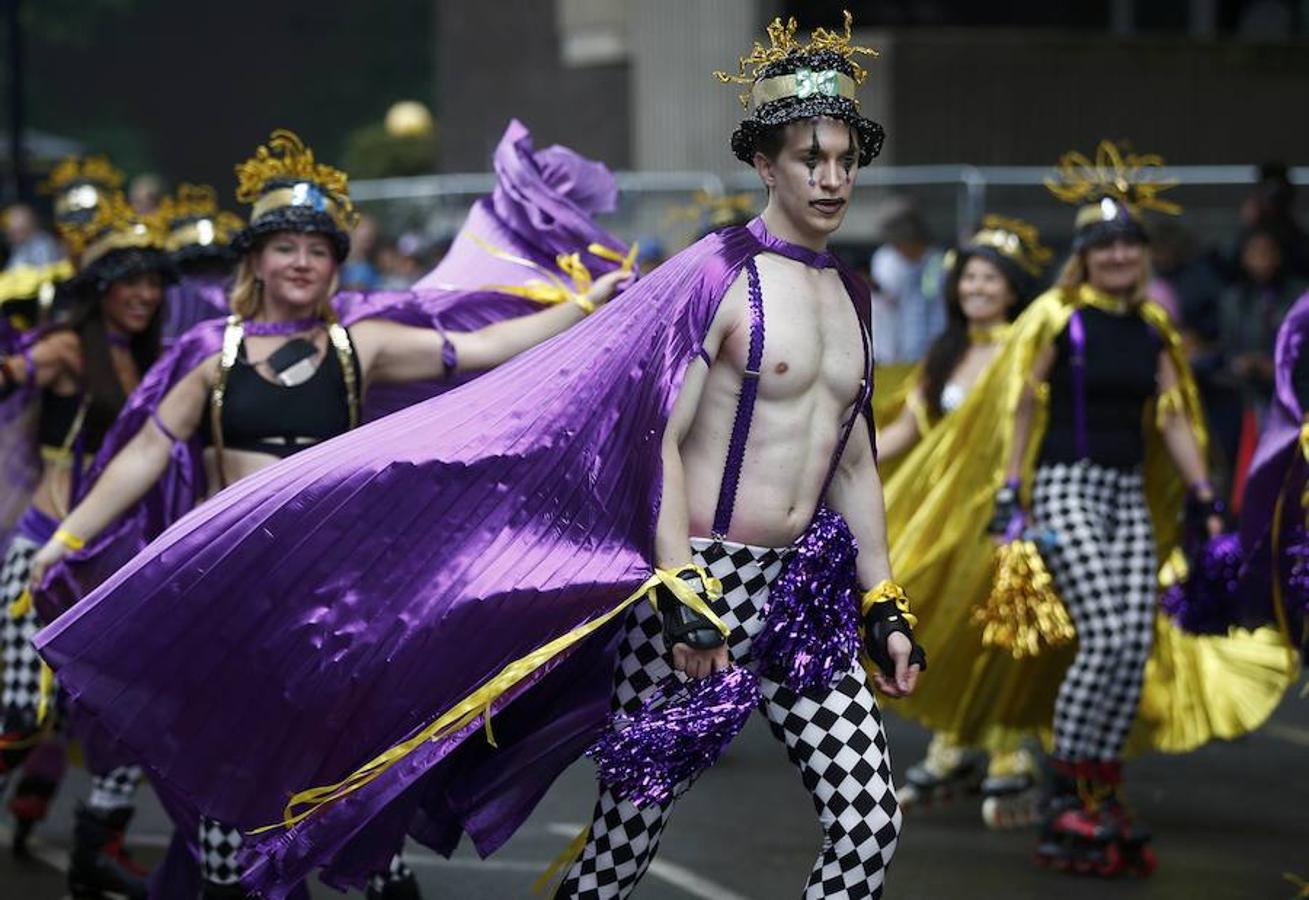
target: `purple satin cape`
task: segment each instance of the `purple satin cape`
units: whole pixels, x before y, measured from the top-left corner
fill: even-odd
[[[228,278],[208,276],[184,276],[166,290],[164,307],[165,315],[162,332],[162,346],[170,347],[194,326],[204,321],[225,317],[229,311],[227,295]]]
[[[492,195],[477,202],[446,257],[409,292],[341,293],[332,301],[344,325],[374,317],[452,332],[470,331],[503,320],[540,311],[535,301],[483,288],[489,284],[519,286],[541,275],[526,266],[494,258],[477,241],[556,270],[555,255],[600,244],[621,253],[623,244],[596,224],[592,214],[611,211],[616,203],[616,183],[607,168],[559,145],[535,152],[528,130],[516,120],[510,122],[493,158],[498,181]],[[171,465],[153,490],[91,544],[52,570],[36,600],[45,621],[51,621],[129,560],[153,538],[195,506],[208,492],[199,436],[173,446]],[[222,320],[209,320],[193,327],[152,367],[116,421],[83,484],[83,496],[113,457],[146,425],[169,390],[189,372],[221,349]],[[468,381],[472,374],[445,381],[370,387],[363,411],[365,421],[380,418]],[[617,263],[586,253],[584,261],[596,275],[615,269]]]
[[[28,508],[41,474],[41,465],[37,437],[39,415],[38,390],[30,383],[22,386],[0,402],[0,554],[6,550],[20,518]],[[23,333],[11,332],[0,351],[6,355],[19,354],[29,349],[45,335],[45,329],[34,329]]]
[[[277,822],[289,794],[335,781],[426,725],[515,660],[609,610],[650,575],[661,485],[660,448],[669,410],[725,292],[749,257],[780,246],[757,221],[708,236],[670,260],[590,319],[461,388],[360,428],[237,483],[177,523],[91,595],[37,637],[38,650],[55,667],[75,709],[149,771],[177,803],[245,828]],[[505,694],[493,707],[499,750],[488,747],[477,719],[457,734],[425,744],[372,782],[294,827],[252,839],[256,855],[246,886],[275,899],[319,866],[328,884],[357,886],[386,860],[405,832],[446,853],[466,830],[484,855],[506,841],[557,775],[594,739],[606,719],[618,620]],[[865,321],[870,299],[857,275],[840,272]]]
[[[1284,549],[1291,543],[1296,525],[1304,525],[1305,511],[1300,502],[1306,479],[1306,467],[1300,448],[1300,431],[1305,417],[1294,390],[1293,373],[1309,339],[1309,293],[1299,298],[1287,314],[1279,330],[1275,350],[1275,390],[1265,426],[1251,464],[1242,505],[1240,532],[1242,549],[1247,557],[1232,611],[1235,623],[1250,628],[1278,623],[1279,618],[1273,607],[1272,576],[1272,528],[1277,499],[1284,496],[1279,546]],[[1293,642],[1304,632],[1303,611],[1292,607],[1290,592],[1282,590]],[[1291,566],[1289,559],[1281,562],[1281,574],[1284,582]]]

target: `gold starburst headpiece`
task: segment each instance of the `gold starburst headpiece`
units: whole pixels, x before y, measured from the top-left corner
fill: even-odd
[[[1180,214],[1182,207],[1178,204],[1161,197],[1161,193],[1176,186],[1178,181],[1157,178],[1158,171],[1163,165],[1163,158],[1156,154],[1137,154],[1106,139],[1101,141],[1096,150],[1094,161],[1076,150],[1065,153],[1060,159],[1054,175],[1045,179],[1046,188],[1061,201],[1078,206],[1075,224],[1077,235],[1074,245],[1082,245],[1114,233],[1130,234],[1144,240],[1145,234],[1140,224],[1143,211],[1152,210],[1171,215]]]
[[[41,186],[41,191],[52,195],[56,223],[75,221],[88,222],[91,218],[95,209],[105,195],[120,191],[124,181],[123,173],[119,170],[102,154],[82,157],[70,156],[60,161],[52,170],[48,178]]]
[[[163,250],[166,229],[157,213],[146,215],[136,213],[120,190],[102,195],[90,221],[85,223],[61,223],[59,230],[80,270],[84,271],[96,262],[114,251],[128,249],[144,249]]]
[[[848,10],[843,12],[843,31],[815,28],[807,44],[801,44],[794,38],[798,25],[793,16],[784,23],[779,16],[767,27],[769,46],[757,41],[749,54],[739,57],[737,72],[715,71],[714,76],[723,83],[736,83],[749,86],[739,97],[742,107],[747,109],[790,96],[804,97],[818,93],[834,96],[843,96],[857,104],[856,87],[863,84],[867,77],[867,70],[854,59],[857,53],[876,58],[877,50],[852,44],[852,15]],[[838,54],[847,64],[850,73],[835,70],[818,72],[803,69],[791,74],[763,77],[766,68],[793,55],[811,55],[824,51]]]
[[[852,44],[852,14],[843,12],[843,29],[814,28],[806,44],[796,40],[797,20],[776,18],[767,28],[768,46],[756,40],[750,53],[738,58],[737,72],[715,71],[714,76],[721,82],[748,86],[738,97],[748,116],[732,136],[731,145],[737,158],[751,164],[759,137],[765,132],[792,122],[824,116],[844,121],[859,134],[859,166],[867,165],[880,151],[886,133],[881,125],[861,114],[857,88],[865,82],[868,72],[855,58],[860,55],[876,57],[876,50]]]
[[[255,156],[235,167],[238,179],[237,200],[254,205],[249,219],[252,227],[258,227],[267,219],[312,219],[314,213],[326,215],[341,232],[348,232],[359,218],[349,198],[347,175],[343,171],[316,161],[313,151],[294,133],[285,129],[273,130],[267,144],[258,147]]]
[[[215,190],[211,186],[181,183],[174,195],[164,198],[159,207],[159,216],[165,224],[168,232],[164,248],[171,253],[189,249],[218,249],[227,247],[244,225],[241,219],[232,213],[219,209]]]
[[[1053,257],[1053,251],[1041,243],[1038,230],[1035,226],[1022,220],[987,214],[983,219],[981,228],[969,241],[970,247],[987,247],[1011,261],[1025,272],[1033,277],[1040,277],[1045,267]]]

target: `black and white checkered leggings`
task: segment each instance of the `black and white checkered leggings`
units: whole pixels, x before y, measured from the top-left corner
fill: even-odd
[[[892,785],[889,753],[878,707],[863,669],[857,662],[833,686],[798,694],[770,679],[761,677],[762,709],[775,736],[783,742],[813,800],[825,837],[803,892],[803,898],[880,898],[886,869],[895,850],[902,817]],[[601,788],[586,846],[563,880],[556,897],[604,900],[627,897],[652,861],[675,802],[640,809]],[[729,542],[692,539],[694,561],[722,581],[724,595],[713,608],[731,629],[727,643],[734,664],[749,664],[751,639],[762,628],[761,610],[767,599],[769,585],[783,569],[783,552]],[[615,710],[634,714],[657,683],[671,672],[664,653],[660,618],[648,602],[634,606],[618,651],[613,700]],[[690,786],[683,783],[676,792],[679,798]]]
[[[37,733],[40,693],[41,662],[31,642],[42,625],[33,608],[17,619],[9,615],[9,608],[25,589],[30,575],[32,559],[39,548],[35,542],[21,534],[13,536],[0,569],[0,644],[3,648],[3,672],[0,690],[0,709],[3,715],[3,732],[9,739],[20,741]],[[136,792],[142,779],[142,770],[135,766],[122,766],[92,773],[92,789],[87,801],[88,806],[105,811],[134,806]],[[4,765],[0,767],[0,796],[4,793],[11,775],[35,746],[4,751]]]
[[[238,858],[244,838],[240,829],[202,816],[199,826],[199,866],[202,880],[208,884],[220,886],[231,886],[239,883],[243,870]],[[404,860],[402,853],[397,852],[392,858],[386,871],[373,874],[369,886],[372,892],[381,894],[389,885],[406,881],[412,878],[412,871]]]
[[[1038,527],[1053,531],[1057,542],[1045,555],[1060,594],[1076,626],[1078,641],[1077,656],[1065,675],[1056,703],[1054,723],[1054,755],[1070,761],[1120,760],[1138,705],[1146,664],[1151,651],[1155,622],[1157,572],[1155,539],[1140,472],[1112,469],[1084,462],[1043,466],[1037,470],[1033,498],[1033,517]]]

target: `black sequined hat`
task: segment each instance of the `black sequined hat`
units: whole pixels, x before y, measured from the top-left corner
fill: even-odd
[[[231,245],[235,237],[245,225],[235,214],[218,209],[216,193],[211,186],[182,183],[173,195],[164,198],[159,207],[159,214],[167,230],[164,246],[176,264],[181,265],[206,260],[226,261],[234,260],[236,255]]]
[[[348,254],[350,243],[349,234],[358,217],[348,194],[348,179],[344,172],[316,161],[313,153],[294,132],[278,128],[273,132],[267,145],[258,147],[255,156],[236,167],[238,178],[237,200],[253,204],[249,224],[235,236],[231,244],[238,253],[250,252],[259,238],[273,233],[286,231],[324,234],[331,238],[337,260],[342,262]]]
[[[1040,289],[1042,275],[1053,254],[1050,249],[1041,244],[1037,228],[1022,220],[992,215],[986,215],[980,228],[952,257],[948,263],[953,270],[959,271],[969,258],[976,256],[986,259],[999,267],[1014,288],[1020,303],[1028,303]]]
[[[756,42],[751,53],[740,58],[737,73],[714,72],[719,81],[749,85],[740,96],[742,106],[751,113],[732,134],[731,146],[736,157],[747,164],[752,163],[760,134],[795,121],[825,116],[845,122],[859,134],[859,166],[865,166],[880,153],[886,135],[883,126],[861,114],[856,90],[867,78],[867,71],[853,58],[857,54],[876,56],[876,51],[851,44],[852,15],[846,11],[843,32],[815,29],[804,46],[795,41],[796,21],[793,17],[784,24],[779,17],[768,26],[769,46]]]
[[[164,247],[165,229],[157,213],[145,215],[136,213],[122,192],[102,194],[96,206],[93,218],[84,223],[61,222],[59,231],[77,261],[78,273],[69,283],[70,290],[100,295],[112,282],[147,272],[158,272],[167,281],[175,280],[175,271]]]
[[[1101,140],[1093,160],[1076,151],[1067,152],[1060,158],[1055,174],[1045,180],[1046,186],[1058,199],[1077,206],[1073,244],[1074,252],[1121,237],[1145,243],[1149,237],[1143,222],[1143,212],[1148,209],[1172,215],[1181,213],[1180,205],[1160,197],[1161,192],[1176,186],[1176,180],[1161,180],[1154,177],[1164,160],[1156,154],[1137,154],[1119,147],[1113,141]]]
[[[95,216],[97,208],[106,197],[121,191],[125,176],[104,155],[66,157],[57,164],[41,187],[42,192],[51,194],[55,225],[60,228],[86,226]]]

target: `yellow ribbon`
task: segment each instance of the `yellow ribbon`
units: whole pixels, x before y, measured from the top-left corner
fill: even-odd
[[[571,286],[556,274],[532,260],[513,254],[470,234],[471,241],[495,258],[529,268],[543,275],[545,279],[532,279],[521,285],[487,285],[484,289],[505,293],[548,305],[556,305],[569,302],[576,302],[588,315],[596,309],[594,303],[587,295],[595,281],[580,257],[580,253],[560,254],[555,259],[560,271],[572,281]],[[597,243],[591,243],[586,250],[598,257],[620,263],[620,271],[630,272],[635,262],[638,247],[634,244],[626,255]]]
[[[282,822],[254,829],[250,834],[258,834],[279,828],[289,828],[308,818],[321,808],[364,787],[427,742],[439,741],[459,731],[483,715],[488,722],[488,737],[492,704],[509,690],[549,661],[601,628],[637,601],[648,596],[653,603],[655,588],[663,583],[679,600],[707,618],[725,635],[729,632],[727,625],[672,571],[657,569],[634,592],[607,613],[573,629],[509,664],[479,688],[442,714],[416,734],[392,746],[335,784],[306,789],[293,795],[285,805]],[[721,597],[721,584],[700,566],[691,566],[702,579],[711,600]]]
[[[29,589],[24,589],[16,599],[9,606],[8,611],[10,618],[14,620],[18,620],[23,618],[31,612],[33,607],[33,599]]]
[[[533,883],[532,890],[534,894],[540,894],[549,886],[559,872],[571,867],[572,863],[579,857],[586,845],[590,831],[590,825],[582,827],[578,835],[574,838],[560,855],[556,857],[538,879]]]
[[[39,690],[37,712],[38,725],[45,723],[54,691],[54,674],[49,665],[42,661],[39,682]]]

